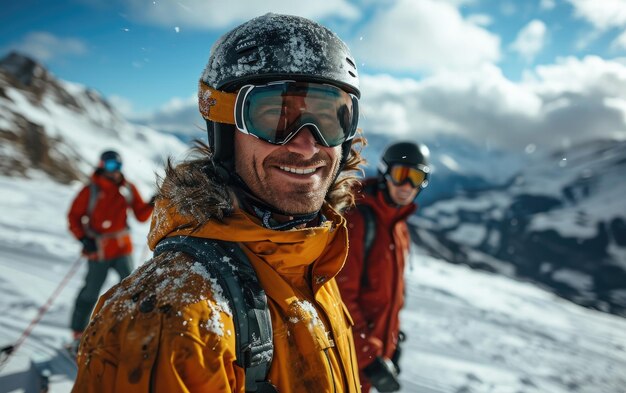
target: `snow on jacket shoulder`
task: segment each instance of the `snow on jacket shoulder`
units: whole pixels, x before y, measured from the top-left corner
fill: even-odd
[[[213,291],[203,266],[182,254],[166,253],[143,265],[129,280],[125,280],[101,297],[83,339],[78,358],[79,371],[73,392],[243,392],[243,370],[234,367],[234,328],[229,307],[225,299],[221,298],[218,291]],[[210,368],[201,367],[205,358],[225,368],[222,373],[216,373]]]
[[[168,172],[155,208],[149,240],[152,248],[166,236],[186,235],[238,243],[249,259],[267,295],[273,330],[274,354],[268,379],[281,393],[298,392],[360,392],[350,318],[342,302],[334,278],[346,258],[347,232],[344,220],[329,208],[325,207],[325,215],[331,219],[319,227],[285,231],[274,231],[261,227],[255,219],[240,211],[233,210],[229,193],[206,177],[206,161],[199,160],[184,164]],[[73,392],[244,392],[246,373],[235,364],[235,331],[232,316],[217,282],[209,277],[202,266],[184,253],[165,252],[145,264],[136,272],[102,297],[84,334],[78,357],[79,372]]]

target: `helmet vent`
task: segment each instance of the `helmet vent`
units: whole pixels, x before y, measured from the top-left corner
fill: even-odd
[[[348,72],[351,76],[356,78],[356,76],[352,71],[348,71]]]
[[[356,66],[354,62],[350,58],[346,57],[346,61],[355,69],[356,69]]]

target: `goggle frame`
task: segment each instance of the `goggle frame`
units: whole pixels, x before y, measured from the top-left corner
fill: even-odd
[[[241,87],[237,94],[234,107],[234,114],[235,126],[237,130],[245,134],[253,136],[259,139],[274,145],[284,145],[290,142],[303,128],[308,127],[318,142],[327,147],[335,147],[353,139],[357,132],[359,111],[358,108],[358,97],[351,93],[346,92],[338,87],[328,84],[318,84],[306,82],[298,82],[294,80],[280,80],[261,85],[248,84]],[[301,84],[311,84],[323,86],[338,90],[343,93],[349,95],[352,101],[352,119],[348,133],[344,138],[337,141],[338,143],[329,142],[324,136],[324,132],[314,122],[304,122],[296,129],[291,131],[280,141],[276,141],[262,136],[250,129],[246,123],[244,113],[244,108],[248,98],[253,90],[269,86],[288,83]]]

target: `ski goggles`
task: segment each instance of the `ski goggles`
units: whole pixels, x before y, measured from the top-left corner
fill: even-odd
[[[202,83],[199,99],[200,111],[206,119],[235,125],[239,131],[275,145],[284,145],[294,138],[301,129],[307,127],[319,143],[328,147],[338,146],[353,138],[357,130],[358,118],[358,97],[332,85],[289,81],[279,81],[260,85],[245,85],[236,94],[217,91]],[[228,108],[232,111],[230,117]]]
[[[122,167],[122,163],[116,160],[107,160],[103,162],[102,167],[106,172],[111,172],[120,171]]]
[[[389,180],[396,186],[400,186],[408,182],[415,188],[425,188],[428,184],[428,180],[429,168],[425,166],[421,169],[400,165],[392,165],[385,176]]]

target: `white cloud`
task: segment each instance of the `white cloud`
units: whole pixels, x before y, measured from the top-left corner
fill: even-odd
[[[466,19],[468,23],[472,23],[478,26],[482,26],[484,27],[489,26],[493,23],[493,19],[490,15],[484,14],[470,14],[472,15],[468,15]]]
[[[525,74],[524,83],[544,96],[555,96],[564,94],[584,96],[588,95],[592,96],[619,97],[626,99],[626,66],[617,62],[600,58],[596,56],[587,56],[582,59],[571,57],[558,58],[557,64],[537,66],[533,72]]]
[[[515,41],[511,45],[511,49],[517,52],[528,61],[532,61],[537,54],[543,49],[545,43],[546,33],[546,25],[542,21],[535,19],[530,22],[520,30]]]
[[[614,50],[622,50],[622,51],[626,50],[626,30],[623,32],[616,38],[614,40],[611,44],[611,48]]]
[[[576,16],[586,20],[592,24],[597,30],[606,30],[610,28],[626,26],[626,1],[622,0],[566,0],[574,6]]]
[[[583,59],[571,58],[560,59],[556,64],[535,67],[521,82],[513,82],[504,77],[500,69],[493,65],[486,65],[468,72],[441,72],[419,81],[394,78],[390,76],[363,76],[362,91],[363,95],[361,125],[366,132],[392,134],[404,137],[411,135],[423,139],[443,133],[461,135],[479,143],[523,151],[530,143],[546,149],[560,147],[565,139],[574,143],[601,137],[626,137],[626,65],[592,56]]]
[[[10,48],[32,56],[37,59],[44,62],[70,55],[82,55],[87,53],[87,46],[83,41],[75,38],[62,38],[46,32],[31,32],[25,36],[22,40],[11,45]]]
[[[500,56],[500,41],[499,37],[476,25],[463,19],[457,8],[450,3],[432,0],[398,0],[394,5],[381,11],[358,35],[364,38],[351,46],[358,62],[394,71],[428,71],[446,68],[459,69],[478,66],[483,63],[497,61]]]
[[[556,4],[555,0],[541,0],[540,3],[540,9],[545,10],[550,10],[555,8]]]
[[[130,117],[135,121],[147,125],[157,130],[189,135],[193,137],[202,137],[204,134],[205,122],[199,113],[197,101],[197,95],[194,94],[187,98],[182,98],[174,97],[151,114],[135,114]]]
[[[303,2],[279,0],[270,0],[258,1],[254,0],[238,1],[199,0],[147,2],[143,0],[129,0],[120,3],[126,7],[130,18],[144,23],[171,28],[177,26],[184,28],[215,29],[221,30],[225,28],[269,12],[302,16],[315,20],[331,17],[337,17],[345,19],[354,19],[360,15],[359,9],[346,0],[331,0],[320,2]]]

